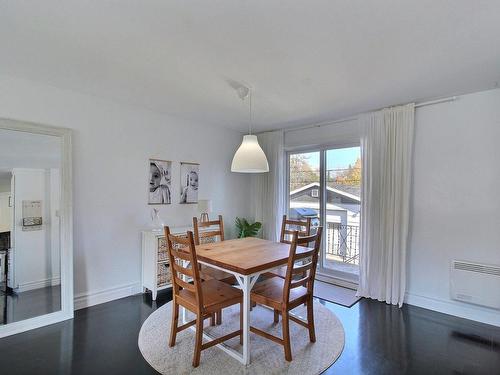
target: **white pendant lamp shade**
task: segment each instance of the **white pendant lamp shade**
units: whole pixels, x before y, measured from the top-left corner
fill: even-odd
[[[252,97],[250,87],[240,84],[236,89],[239,97],[243,102],[248,96],[249,100],[249,134],[244,136],[241,144],[234,156],[232,161],[231,170],[233,172],[246,173],[260,173],[269,172],[269,165],[265,154],[259,144],[257,136],[253,135],[251,130],[252,120]]]
[[[241,144],[234,156],[232,161],[231,170],[232,172],[247,173],[258,173],[269,172],[269,165],[266,156],[258,142],[257,136],[253,135],[245,135]]]

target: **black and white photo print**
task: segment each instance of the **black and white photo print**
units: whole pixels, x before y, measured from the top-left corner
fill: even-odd
[[[181,180],[181,196],[180,203],[197,203],[198,201],[199,172],[199,164],[193,163],[189,163],[181,162],[180,166]]]
[[[171,204],[171,180],[172,162],[168,161],[153,159],[149,159],[149,199],[148,204]]]

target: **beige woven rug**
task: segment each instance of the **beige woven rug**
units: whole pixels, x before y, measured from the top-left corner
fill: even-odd
[[[344,332],[341,321],[329,310],[317,301],[314,302],[317,343],[310,343],[307,330],[294,322],[290,322],[293,362],[285,362],[283,346],[251,333],[251,363],[246,367],[217,347],[213,347],[202,351],[200,367],[195,368],[191,366],[194,347],[194,331],[188,329],[178,334],[176,345],[172,348],[168,348],[172,302],[164,305],[150,315],[141,328],[138,340],[139,349],[147,362],[156,370],[162,374],[275,374],[319,374],[336,361],[344,348]],[[281,338],[281,318],[279,324],[273,324],[273,311],[258,306],[251,311],[251,324]],[[205,324],[205,332],[217,336],[236,330],[239,325],[239,305],[224,310],[222,326],[208,327],[209,319]],[[238,337],[225,342],[241,352]],[[305,308],[301,306],[292,311],[297,315],[305,317]],[[192,320],[192,315],[187,318]]]

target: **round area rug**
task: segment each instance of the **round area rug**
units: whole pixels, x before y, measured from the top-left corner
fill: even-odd
[[[161,307],[150,315],[141,327],[138,340],[139,349],[147,362],[156,370],[162,374],[250,374],[319,374],[336,361],[344,348],[344,329],[338,318],[328,309],[315,300],[314,307],[316,343],[310,343],[307,329],[290,320],[290,331],[293,362],[285,361],[283,346],[254,334],[250,332],[251,363],[246,367],[216,346],[202,351],[200,365],[196,368],[191,366],[194,349],[194,330],[187,329],[177,334],[176,344],[172,349],[168,345],[172,307],[172,301]],[[266,308],[258,306],[251,311],[250,318],[251,325],[281,338],[281,316],[278,324],[273,323],[273,311]],[[223,310],[223,325],[214,327],[209,326],[209,318],[205,322],[205,332],[215,337],[237,330],[239,326],[239,304]],[[240,352],[239,337],[224,342]],[[295,315],[306,317],[306,309],[302,305],[292,311]],[[188,321],[193,320],[193,314],[188,314]]]

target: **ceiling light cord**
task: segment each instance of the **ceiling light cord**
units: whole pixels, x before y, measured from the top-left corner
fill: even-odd
[[[250,89],[249,94],[249,135],[253,134],[252,133],[252,93]]]
[[[243,102],[247,98],[249,102],[249,122],[248,126],[249,130],[248,134],[243,136],[242,143],[235,153],[231,165],[231,172],[248,173],[262,173],[269,172],[269,164],[267,158],[258,141],[257,136],[252,135],[252,128],[253,122],[252,115],[252,91],[248,86],[240,85],[237,89],[238,95]]]
[[[249,135],[253,134],[252,133],[252,92],[250,88],[246,86],[241,85],[237,90],[238,95],[242,101],[242,102],[245,106],[245,100],[248,99],[249,105],[249,125],[248,123],[249,129]]]

